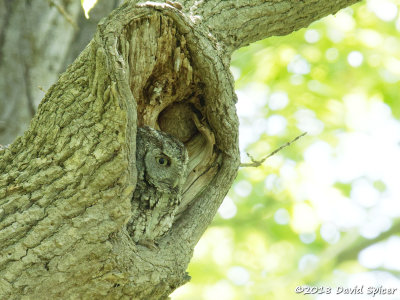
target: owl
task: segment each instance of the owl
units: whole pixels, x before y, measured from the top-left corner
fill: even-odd
[[[188,154],[184,144],[174,137],[164,132],[159,131],[147,126],[138,128],[137,135],[136,146],[137,185],[131,200],[133,215],[127,227],[128,231],[136,243],[151,247],[156,245],[158,239],[171,228],[174,217],[181,200],[182,187],[186,179],[186,170],[188,162]]]

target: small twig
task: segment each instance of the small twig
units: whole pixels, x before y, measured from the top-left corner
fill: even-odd
[[[46,93],[46,90],[41,86],[37,86],[39,90],[43,91],[42,92]]]
[[[63,15],[66,20],[74,27],[74,29],[78,30],[79,28],[77,24],[68,13],[63,6],[53,0],[48,0],[50,6],[55,6],[61,15]]]
[[[241,162],[240,167],[259,167],[265,160],[274,155],[283,149],[289,146],[296,141],[308,133],[306,132],[304,132],[298,136],[291,141],[286,143],[273,151],[265,157],[262,159],[257,161],[248,153],[246,153],[250,159],[251,161],[251,163],[242,163]]]

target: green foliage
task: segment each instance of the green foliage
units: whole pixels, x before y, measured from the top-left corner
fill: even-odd
[[[295,299],[294,287],[304,284],[333,287],[349,285],[354,276],[365,274],[376,280],[375,271],[384,269],[386,275],[392,279],[395,268],[389,263],[374,264],[369,260],[357,259],[360,244],[368,246],[381,241],[380,236],[384,231],[390,237],[390,224],[398,217],[388,204],[400,194],[393,179],[394,169],[399,163],[395,158],[399,153],[400,84],[400,17],[397,13],[400,3],[390,2],[368,1],[344,10],[285,37],[272,37],[239,50],[233,55],[232,66],[239,98],[238,107],[241,124],[242,161],[248,161],[245,150],[258,160],[304,131],[309,131],[306,136],[269,159],[259,168],[242,168],[235,183],[213,223],[196,248],[193,260],[188,268],[193,280],[174,294],[172,299]],[[394,15],[380,11],[379,5],[395,10]],[[301,296],[301,299],[314,299],[314,296]],[[340,255],[350,252],[346,259]]]

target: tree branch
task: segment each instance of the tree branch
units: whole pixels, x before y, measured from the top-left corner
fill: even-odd
[[[256,41],[272,36],[277,36],[286,35],[307,26],[311,23],[325,16],[335,13],[341,9],[360,1],[361,0],[339,0],[335,1],[327,0],[322,1],[318,0],[309,1],[289,0],[278,1],[274,0],[247,0],[225,1],[214,0],[206,1],[199,1],[189,0],[184,2],[185,9],[189,11],[194,22],[204,23],[220,42],[224,43],[229,53],[233,51]]]
[[[135,5],[136,0],[126,2],[99,23],[95,37],[69,68],[47,92],[27,131],[6,149],[0,151],[0,298],[8,299],[15,295],[22,295],[26,298],[37,298],[45,294],[49,297],[108,299],[130,298],[137,299],[163,299],[178,286],[188,280],[185,271],[196,243],[214,216],[236,176],[239,165],[238,126],[235,104],[234,82],[229,70],[230,54],[218,39],[232,51],[236,47],[265,36],[257,33],[248,37],[253,19],[265,25],[262,17],[249,18],[250,13],[264,7],[260,0],[248,4],[238,0],[233,8],[230,1],[185,1],[182,6],[172,1],[168,3],[147,2]],[[138,126],[148,125],[166,132],[179,128],[187,129],[186,124],[194,125],[188,140],[182,140],[189,153],[188,173],[182,201],[184,207],[169,231],[159,240],[159,251],[136,244],[126,230],[127,221],[134,220],[135,209],[131,202],[137,180],[136,165],[136,131]],[[266,15],[269,22],[277,24],[265,32],[269,34],[276,32],[290,15],[306,7],[292,2],[293,9],[284,5],[287,1],[276,3],[270,0],[269,4],[275,12]],[[173,111],[176,103],[191,108],[193,113],[177,109],[184,116],[180,118],[169,118],[168,111]],[[234,31],[228,31],[225,19],[235,17],[232,10],[237,7],[247,21],[240,18],[231,25]],[[239,25],[245,30],[241,33],[235,33]],[[170,122],[161,122],[166,114]],[[298,18],[304,18],[303,12]]]
[[[368,239],[361,236],[358,236],[356,240],[352,243],[351,247],[344,248],[337,256],[336,259],[338,264],[344,261],[349,260],[356,259],[359,252],[368,247],[383,241],[394,235],[398,235],[400,231],[400,221],[398,218],[389,230],[384,232],[378,236],[372,239]]]
[[[287,282],[292,282],[296,283],[303,282],[307,284],[318,282],[320,279],[320,274],[324,273],[324,270],[328,269],[330,270],[334,269],[342,263],[349,260],[356,260],[359,252],[368,247],[383,241],[390,237],[390,236],[397,235],[400,229],[400,221],[396,220],[392,227],[387,231],[372,239],[367,239],[361,236],[358,229],[356,228],[344,234],[338,243],[327,247],[319,256],[319,262],[305,272],[296,271],[284,278],[279,278],[268,283],[268,286],[275,289],[280,287],[287,286]]]
[[[55,6],[61,15],[65,18],[67,22],[71,24],[75,30],[78,30],[79,28],[76,22],[72,16],[66,11],[65,7],[61,5],[53,0],[48,0],[50,6]]]
[[[242,163],[241,162],[240,167],[259,167],[265,160],[274,155],[283,149],[289,146],[296,141],[307,134],[307,132],[305,132],[296,137],[291,141],[286,143],[273,151],[269,154],[260,160],[255,160],[248,152],[247,154],[251,160],[253,162],[251,163]]]

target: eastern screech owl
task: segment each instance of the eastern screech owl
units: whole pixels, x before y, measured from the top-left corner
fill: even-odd
[[[185,147],[182,142],[167,133],[159,131],[147,126],[138,128],[136,143],[137,184],[131,201],[133,214],[127,228],[133,239],[137,243],[148,246],[154,246],[157,239],[170,229],[177,209],[180,203],[181,199],[182,186],[186,178],[186,169],[188,161],[188,154]]]

